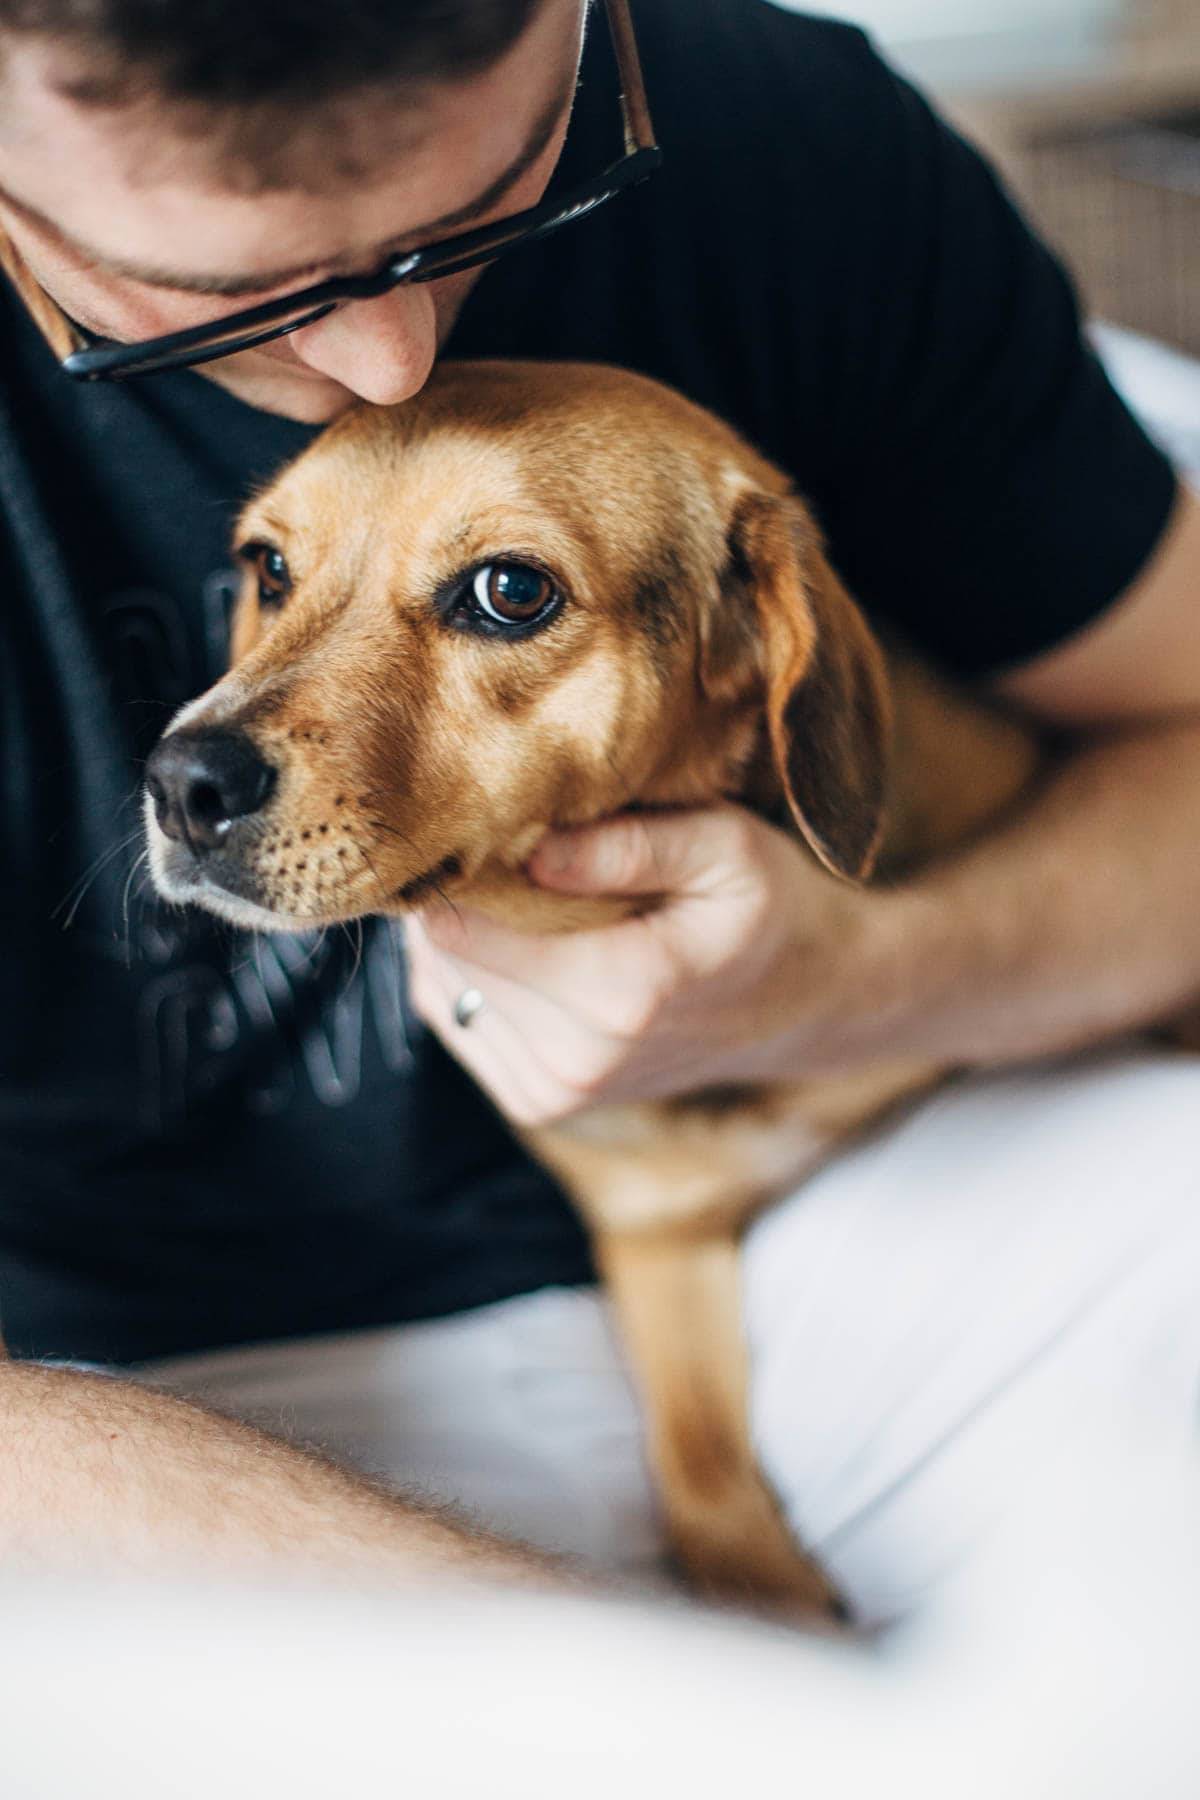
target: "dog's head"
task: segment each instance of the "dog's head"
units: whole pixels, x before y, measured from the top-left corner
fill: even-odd
[[[827,566],[811,521],[780,475],[712,417],[652,382],[607,368],[500,363],[443,365],[420,397],[394,409],[358,408],[331,428],[243,513],[236,541],[245,579],[235,618],[233,670],[175,720],[147,765],[147,820],[155,882],[167,898],[199,903],[241,925],[292,929],[409,907],[440,890],[499,905],[529,890],[520,869],[547,826],[586,823],[635,804],[678,805],[738,795],[767,808],[783,798],[814,853],[839,874],[867,872],[881,831],[889,714],[882,661],[866,627]]]

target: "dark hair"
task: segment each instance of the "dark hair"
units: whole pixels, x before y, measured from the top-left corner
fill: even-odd
[[[469,77],[489,68],[513,45],[539,8],[542,0],[0,0],[0,57],[6,35],[39,36],[57,50],[50,78],[55,89],[79,105],[104,108],[165,100],[170,107],[172,133],[202,145],[206,158],[229,187],[249,194],[286,186],[317,190],[360,179],[374,160],[406,142],[419,122],[421,91],[438,82]]]
[[[81,103],[112,104],[139,90],[206,107],[280,107],[321,101],[384,83],[419,84],[476,73],[497,60],[517,39],[537,8],[538,0],[0,0],[0,29],[52,37],[68,50],[76,73],[60,85]]]

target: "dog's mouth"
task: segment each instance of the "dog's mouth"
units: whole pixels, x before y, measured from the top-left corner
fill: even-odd
[[[446,882],[456,879],[463,871],[463,858],[457,854],[449,854],[421,874],[405,882],[396,890],[395,899],[405,906],[416,906],[429,896],[443,893]]]
[[[369,912],[392,912],[414,908],[435,897],[446,898],[446,886],[463,874],[462,858],[454,854],[443,857],[421,873],[399,884],[388,897],[380,894],[373,905],[358,901],[339,905],[333,895],[323,895],[324,903],[314,909],[299,897],[273,893],[253,870],[235,857],[203,855],[164,839],[156,828],[151,841],[152,872],[158,892],[171,903],[199,906],[239,927],[256,930],[296,931],[348,921]]]
[[[206,840],[177,829],[164,829],[160,805],[148,789],[143,802],[151,872],[158,893],[171,904],[197,906],[240,928],[264,931],[300,931],[349,921],[373,913],[397,913],[441,896],[464,875],[465,859],[459,852],[440,855],[411,875],[396,866],[395,849],[350,807],[331,818],[301,823],[273,807],[252,819],[240,820]],[[417,857],[404,857],[411,869]]]
[[[313,921],[279,909],[252,867],[231,851],[199,850],[185,842],[174,841],[163,832],[154,817],[154,801],[146,795],[146,827],[153,881],[161,897],[172,904],[198,906],[240,928],[259,930],[292,930],[308,928]]]

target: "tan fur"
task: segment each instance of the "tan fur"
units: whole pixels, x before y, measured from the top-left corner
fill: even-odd
[[[237,902],[227,902],[176,846],[152,831],[153,868],[164,892],[226,911],[250,903],[260,924],[313,925],[454,895],[530,930],[567,930],[622,916],[630,903],[567,900],[532,887],[522,867],[546,827],[588,823],[632,805],[674,806],[736,797],[796,832],[831,870],[855,879],[937,855],[1003,812],[1036,774],[1038,751],[1021,725],[985,712],[904,659],[891,666],[827,563],[813,522],[782,476],[711,416],[651,382],[602,367],[480,364],[442,366],[420,398],[392,410],[359,408],[325,433],[243,516],[238,541],[268,541],[288,558],[294,590],[276,618],[259,613],[251,575],[235,621],[235,669],[171,728],[231,727],[247,733],[280,774],[271,803],[237,835]],[[833,1601],[827,1581],[795,1545],[756,1469],[747,1425],[745,1352],[740,1325],[736,1240],[754,1213],[885,1110],[937,1080],[938,1070],[907,1064],[835,1080],[701,1095],[682,1102],[603,1109],[528,1138],[534,1153],[565,1182],[590,1225],[641,1379],[664,1502],[681,1558],[704,1587],[822,1609]],[[433,598],[461,570],[505,558],[548,569],[568,597],[553,625],[518,642],[476,640],[444,624]]]

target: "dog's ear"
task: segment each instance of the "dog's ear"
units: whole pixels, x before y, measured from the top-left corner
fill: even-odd
[[[759,641],[771,751],[793,818],[810,847],[825,867],[844,877],[861,880],[870,874],[883,830],[891,734],[890,690],[883,655],[868,625],[830,568],[812,519],[799,501],[756,492],[741,496],[728,533],[728,576],[750,593]]]

